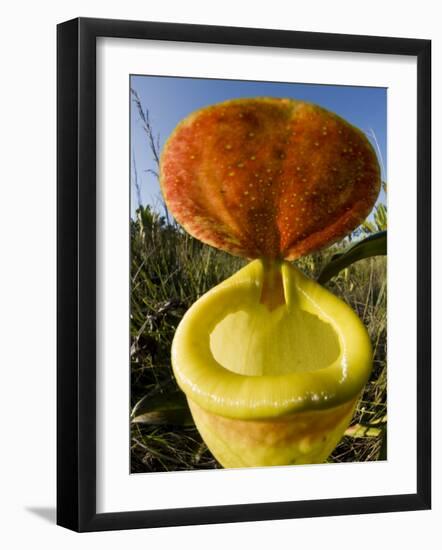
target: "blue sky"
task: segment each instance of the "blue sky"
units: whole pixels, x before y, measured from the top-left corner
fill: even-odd
[[[387,89],[383,88],[326,85],[207,79],[144,76],[132,75],[131,80],[131,87],[137,91],[144,109],[148,109],[152,128],[159,137],[161,149],[169,135],[181,119],[199,108],[232,98],[264,96],[293,98],[315,103],[336,113],[366,133],[377,151],[382,169],[382,177],[386,181],[387,111]],[[161,209],[161,192],[155,176],[147,170],[156,168],[136,107],[131,102],[131,157],[135,161],[141,194],[142,203],[154,206],[157,210]],[[134,173],[132,164],[131,193],[131,211],[133,215],[137,206],[137,196],[134,185]],[[379,200],[386,201],[382,192]]]

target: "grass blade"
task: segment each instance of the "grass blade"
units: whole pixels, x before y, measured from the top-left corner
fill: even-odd
[[[174,391],[173,393],[159,394],[152,396],[145,396],[134,406],[131,416],[132,423],[136,423],[156,425],[164,425],[189,426],[193,425],[193,420],[184,394],[180,391]]]

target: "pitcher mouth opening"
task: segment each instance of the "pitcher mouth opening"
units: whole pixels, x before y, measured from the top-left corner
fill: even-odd
[[[245,295],[243,303],[238,305],[235,310],[227,313],[215,326],[210,335],[210,349],[215,360],[226,369],[235,373],[248,376],[281,375],[296,372],[313,372],[326,368],[337,360],[341,353],[341,346],[338,335],[332,325],[316,315],[298,307],[293,307],[283,304],[270,311],[266,306],[256,300],[255,292],[251,291],[251,295]]]

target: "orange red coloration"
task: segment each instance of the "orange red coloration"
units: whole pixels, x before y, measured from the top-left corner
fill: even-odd
[[[380,190],[380,173],[376,155],[364,134],[336,115],[312,104],[289,99],[256,98],[234,100],[201,109],[181,122],[166,143],[161,161],[161,186],[166,203],[177,220],[193,236],[206,243],[235,255],[251,258],[294,259],[329,245],[345,236],[362,222],[371,210]]]
[[[252,467],[296,464],[323,463],[339,442],[352,417],[357,400],[357,398],[334,408],[322,410],[305,411],[273,419],[253,420],[240,420],[216,415],[205,410],[192,401],[188,400],[193,417],[203,438],[219,462],[225,467]]]

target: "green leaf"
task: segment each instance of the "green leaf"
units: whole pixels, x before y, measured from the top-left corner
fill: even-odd
[[[381,231],[364,239],[353,246],[343,253],[334,255],[329,263],[325,267],[318,278],[318,282],[322,284],[326,282],[336,275],[341,271],[357,261],[374,256],[386,255],[387,251],[387,231]]]
[[[358,423],[351,426],[345,431],[345,435],[355,438],[372,437],[378,437],[383,436],[386,431],[387,427],[387,415],[386,415],[369,423]]]
[[[356,424],[351,426],[345,431],[345,435],[355,438],[374,437],[378,437],[382,434],[382,430],[383,429],[367,425],[360,424]]]
[[[151,396],[145,396],[135,405],[131,414],[131,422],[144,424],[161,425],[190,426],[194,424],[187,402],[185,395],[180,391],[175,391],[171,393],[164,393]]]

